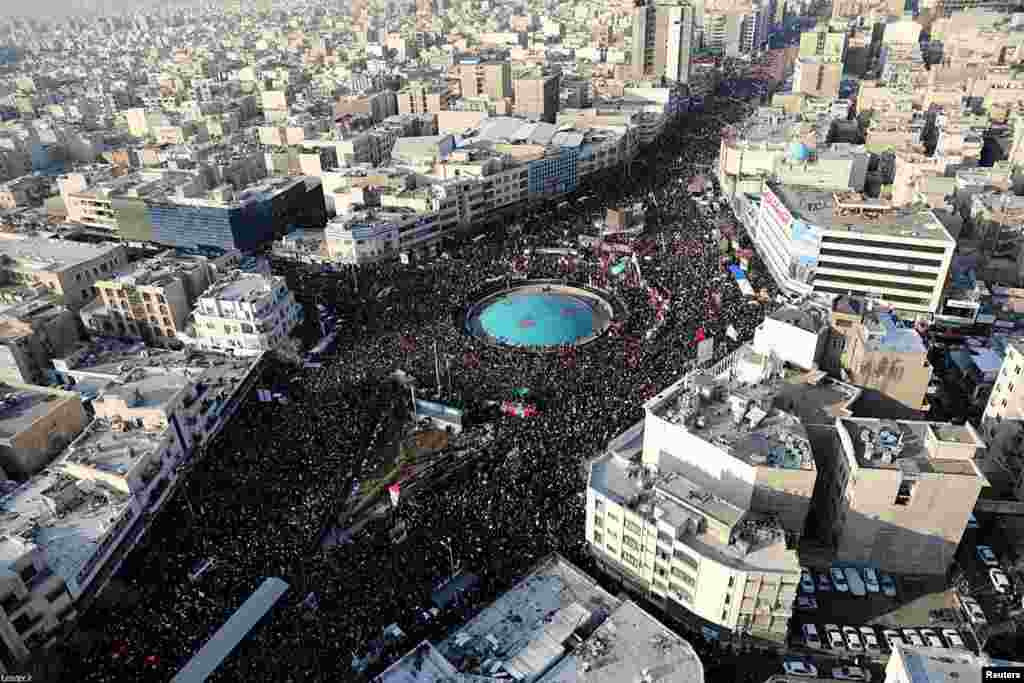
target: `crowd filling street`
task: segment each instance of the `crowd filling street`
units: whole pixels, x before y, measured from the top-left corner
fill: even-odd
[[[268,357],[259,386],[282,393],[288,403],[247,401],[234,420],[207,450],[114,581],[138,598],[132,602],[101,601],[79,620],[80,635],[60,647],[59,658],[79,681],[168,681],[268,576],[285,578],[292,590],[210,680],[354,681],[353,658],[368,654],[386,626],[397,623],[408,637],[385,648],[373,671],[462,615],[447,615],[428,625],[416,617],[454,565],[482,578],[475,604],[484,604],[516,582],[540,558],[555,550],[596,575],[585,549],[583,462],[599,453],[607,441],[641,418],[643,400],[672,382],[695,360],[698,340],[713,337],[720,358],[748,340],[777,299],[777,289],[756,255],[750,258],[748,280],[759,297],[742,295],[727,267],[737,261],[720,250],[721,232],[735,229],[724,202],[695,202],[692,179],[705,175],[710,198],[721,125],[744,117],[748,106],[736,99],[708,100],[706,112],[684,115],[628,167],[578,189],[572,199],[561,198],[487,230],[483,239],[451,242],[439,258],[419,264],[385,264],[322,274],[296,264],[274,264],[306,307],[310,330],[320,305],[336,317],[337,342],[315,368]],[[423,398],[438,399],[465,407],[468,435],[489,421],[494,433],[485,455],[442,487],[425,487],[399,502],[394,514],[409,532],[403,543],[393,544],[371,524],[342,544],[327,547],[319,541],[358,480],[376,469],[373,441],[385,415],[408,410],[409,394],[387,380],[398,369],[416,378]],[[537,353],[503,347],[466,333],[460,317],[489,278],[563,278],[603,289],[623,303],[627,313],[604,336],[577,350]],[[577,235],[594,232],[593,219],[609,207],[643,204],[646,228],[633,244],[642,254],[617,275],[600,253],[538,255],[537,248],[578,248]],[[696,633],[686,633],[705,663],[707,680],[732,680],[735,662]],[[506,400],[525,387],[541,409],[526,419],[487,411],[488,402]],[[197,581],[189,580],[190,569],[208,558],[213,562]]]

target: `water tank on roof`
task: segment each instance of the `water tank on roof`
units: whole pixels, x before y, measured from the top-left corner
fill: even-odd
[[[810,151],[804,143],[796,142],[792,142],[789,148],[789,156],[792,161],[801,162],[806,161],[810,156]]]

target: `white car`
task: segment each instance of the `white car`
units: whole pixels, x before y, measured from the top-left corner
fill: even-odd
[[[832,669],[832,678],[840,680],[857,681],[867,683],[870,681],[870,675],[868,671],[860,667],[852,666],[843,666]]]
[[[815,583],[812,574],[806,568],[802,568],[801,573],[800,588],[804,593],[813,594],[815,591]]]
[[[961,596],[960,601],[963,609],[968,619],[972,624],[977,625],[987,624],[987,620],[983,610],[978,602],[972,598]]]
[[[818,673],[817,667],[813,664],[805,659],[794,657],[784,659],[783,668],[786,674],[794,676],[817,677]]]
[[[959,649],[966,649],[965,643],[959,633],[954,629],[948,628],[941,631],[942,635],[948,644],[950,648]]]
[[[867,652],[881,652],[880,644],[874,629],[868,626],[861,626],[859,631]]]
[[[851,626],[844,626],[842,630],[848,649],[852,651],[861,651],[864,649],[857,629]]]
[[[882,573],[879,577],[879,582],[883,593],[889,597],[895,598],[897,594],[896,585],[894,580],[890,575]]]
[[[797,609],[812,611],[818,609],[818,603],[815,597],[811,596],[801,595],[797,599]]]
[[[929,629],[921,629],[920,634],[927,646],[935,648],[945,648],[944,644],[935,632]]]
[[[995,590],[1001,594],[1006,594],[1010,592],[1012,586],[1007,575],[1000,569],[993,568],[989,572],[990,580]]]
[[[831,568],[830,573],[832,582],[837,591],[845,593],[849,591],[849,586],[842,570],[838,568]]]
[[[868,592],[877,593],[880,591],[880,587],[877,575],[874,569],[870,568],[865,568],[863,574],[865,586]]]
[[[999,567],[999,562],[992,548],[986,545],[980,545],[976,547],[976,553],[980,561],[990,567]]]
[[[830,592],[832,589],[831,583],[827,574],[823,573],[819,573],[817,576],[817,590],[820,592]]]
[[[891,651],[895,650],[896,645],[904,645],[905,643],[899,631],[892,629],[887,629],[883,631],[883,637]]]
[[[806,623],[802,625],[802,631],[805,643],[809,648],[820,649],[822,648],[822,644],[816,626],[813,624]]]
[[[845,649],[846,645],[841,632],[836,624],[826,624],[825,628],[828,638],[830,647],[833,649]]]
[[[902,632],[905,640],[910,644],[917,647],[924,647],[924,642],[918,633],[914,629],[905,628]]]

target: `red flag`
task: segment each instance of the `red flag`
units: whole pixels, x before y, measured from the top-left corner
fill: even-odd
[[[387,491],[388,490],[391,500],[393,506],[397,507],[399,501],[400,493],[401,488],[399,483],[394,483],[388,487]]]
[[[149,666],[157,666],[160,661],[159,657],[156,655],[149,655],[145,657],[145,664]]]
[[[698,328],[695,336],[697,343],[701,342],[705,340],[705,333],[703,328]]]

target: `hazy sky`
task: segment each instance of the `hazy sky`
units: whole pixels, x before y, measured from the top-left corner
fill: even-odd
[[[153,0],[0,0],[0,15],[5,15],[39,17],[52,17],[57,18],[74,14],[90,13],[111,14],[118,14],[128,10],[156,5],[185,4],[184,2]]]

